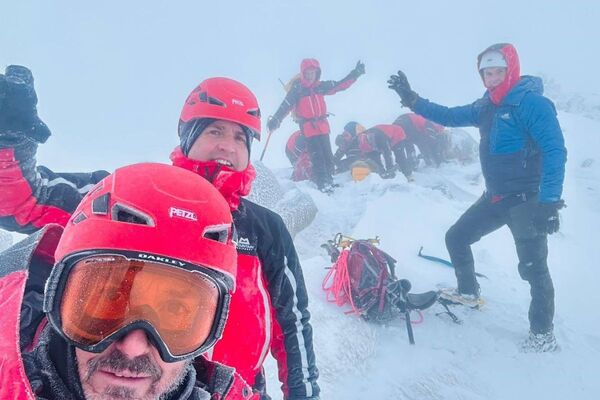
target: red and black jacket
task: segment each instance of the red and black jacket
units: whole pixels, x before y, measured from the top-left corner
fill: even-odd
[[[237,289],[232,298],[229,319],[222,338],[213,350],[212,359],[235,368],[250,385],[261,382],[262,366],[269,349],[277,360],[285,399],[301,399],[318,398],[319,390],[317,382],[318,372],[315,363],[307,295],[301,268],[291,237],[279,215],[240,197],[248,194],[255,173],[251,165],[243,172],[215,175],[213,183],[229,202],[238,234],[238,266]],[[64,226],[81,199],[93,185],[107,175],[106,171],[76,174],[57,174],[44,167],[36,167],[35,154],[37,145],[25,139],[21,144],[3,148],[0,142],[0,228],[23,233],[33,232],[50,223],[56,223]],[[198,163],[186,158],[177,148],[172,155],[173,164],[204,175]]]
[[[314,59],[304,59],[301,64],[301,70],[300,79],[296,80],[287,94],[284,100],[272,117],[278,121],[282,121],[293,108],[295,116],[302,132],[306,138],[330,133],[330,128],[327,119],[328,114],[324,96],[331,95],[348,88],[355,82],[358,76],[356,72],[352,71],[346,77],[339,81],[319,81],[321,71],[320,66],[318,61]],[[317,80],[311,84],[304,80],[304,71],[309,68],[316,68],[318,72]]]

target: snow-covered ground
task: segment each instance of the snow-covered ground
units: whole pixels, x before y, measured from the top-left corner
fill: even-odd
[[[600,121],[561,111],[559,115],[569,151],[564,196],[569,208],[563,209],[561,231],[549,238],[549,263],[556,290],[555,332],[561,347],[560,352],[549,354],[526,354],[519,352],[519,344],[528,334],[527,312],[529,304],[529,285],[520,279],[512,237],[506,227],[488,236],[473,246],[477,270],[490,278],[479,280],[487,306],[481,311],[454,309],[464,324],[456,326],[446,315],[436,316],[443,309],[437,305],[424,312],[425,322],[414,326],[417,345],[409,346],[403,321],[388,327],[370,325],[327,302],[321,284],[330,260],[319,245],[339,231],[356,238],[381,237],[381,248],[398,260],[397,274],[411,281],[415,292],[455,285],[454,273],[450,268],[416,257],[420,245],[429,253],[447,258],[444,242],[445,232],[452,224],[482,192],[483,184],[478,163],[465,166],[445,163],[440,169],[426,168],[415,174],[415,183],[407,183],[401,174],[391,181],[372,175],[363,182],[355,183],[346,176],[336,178],[342,186],[331,196],[324,195],[305,182],[298,185],[313,197],[320,211],[312,225],[295,238],[311,300],[310,305],[323,399],[565,399],[597,399],[600,395],[600,383],[597,378],[600,368],[600,294],[598,288],[600,249],[597,236],[600,214]],[[269,364],[270,392],[280,398],[273,360]],[[289,168],[276,172],[283,181],[289,176]]]
[[[444,242],[445,231],[482,192],[483,184],[478,162],[465,166],[449,163],[438,169],[425,167],[415,174],[415,182],[407,183],[402,174],[391,180],[383,180],[374,174],[361,183],[353,183],[348,176],[335,177],[341,187],[331,196],[320,193],[310,183],[300,182],[297,187],[312,196],[319,210],[315,221],[295,238],[309,292],[316,353],[324,399],[498,399],[597,399],[600,395],[600,295],[598,279],[600,203],[600,121],[577,114],[559,112],[569,154],[564,192],[568,207],[562,211],[561,232],[549,237],[549,263],[556,290],[555,332],[562,351],[550,354],[522,354],[517,348],[528,332],[527,310],[529,303],[528,284],[519,278],[515,250],[509,230],[504,228],[484,238],[473,246],[477,270],[490,278],[479,280],[487,305],[481,312],[454,308],[464,324],[456,325],[446,316],[436,316],[442,309],[437,305],[424,312],[425,322],[414,326],[417,345],[409,346],[403,321],[388,327],[370,325],[327,302],[321,284],[330,262],[320,245],[339,231],[356,238],[380,236],[382,248],[398,260],[397,275],[411,280],[415,293],[455,284],[454,273],[450,268],[416,257],[420,245],[428,253],[447,258]],[[267,366],[269,390],[274,399],[281,399],[274,360],[268,359]],[[274,171],[285,188],[293,184],[289,180],[290,168]],[[0,239],[0,247],[8,245],[8,239],[4,234]],[[23,235],[13,235],[17,241]]]

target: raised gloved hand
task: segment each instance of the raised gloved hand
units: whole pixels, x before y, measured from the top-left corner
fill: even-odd
[[[278,117],[273,116],[269,118],[267,122],[267,128],[269,132],[272,132],[279,128],[281,122]]]
[[[536,229],[541,233],[551,234],[557,232],[560,226],[559,215],[558,210],[566,206],[563,200],[558,200],[560,201],[549,203],[539,203],[535,211],[533,222]]]
[[[403,106],[407,107],[412,108],[418,98],[418,96],[411,88],[406,76],[400,69],[396,75],[391,75],[388,81],[388,87],[394,90],[400,96],[401,100]]]
[[[30,70],[23,66],[11,65],[6,68],[5,75],[0,75],[0,139],[5,139],[12,140],[26,137],[38,143],[44,143],[50,135],[49,129],[39,118],[37,114],[37,96],[34,87],[34,80]]]
[[[365,74],[365,65],[359,60],[356,65],[352,72],[351,72],[354,77],[357,78],[362,75]]]

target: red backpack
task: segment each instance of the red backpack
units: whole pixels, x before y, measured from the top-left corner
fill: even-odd
[[[411,321],[410,312],[414,310],[418,311],[428,308],[437,301],[438,294],[435,290],[419,294],[410,294],[411,284],[407,279],[397,279],[395,272],[395,266],[396,260],[388,254],[375,246],[379,239],[356,240],[337,234],[335,238],[322,245],[328,252],[332,259],[333,265],[323,280],[322,288],[327,294],[327,299],[339,306],[349,305],[351,309],[345,313],[359,315],[365,320],[378,323],[385,323],[401,315],[405,317],[410,342],[414,343],[412,324],[422,322],[422,315],[418,321]]]

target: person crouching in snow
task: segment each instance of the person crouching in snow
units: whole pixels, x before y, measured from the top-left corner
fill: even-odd
[[[414,166],[410,159],[410,148],[412,147],[412,143],[408,140],[404,131],[400,126],[392,124],[379,124],[367,130],[367,133],[372,132],[379,132],[378,135],[380,141],[382,141],[381,135],[385,135],[389,144],[389,147],[394,155],[395,163],[393,167],[387,166],[389,162],[391,166],[391,159],[385,158],[390,156],[387,152],[382,152],[383,157],[388,171],[396,169],[403,173],[408,181],[413,181],[412,174]]]
[[[336,137],[335,142],[338,147],[333,157],[337,173],[345,172],[350,170],[352,164],[362,158],[357,137],[365,131],[365,127],[355,121],[351,121],[346,124],[342,133]]]
[[[398,117],[393,124],[401,127],[407,137],[409,142],[413,144],[411,151],[414,156],[414,144],[418,147],[420,153],[426,164],[426,165],[439,167],[444,159],[443,153],[446,137],[444,133],[445,128],[442,126],[426,119],[419,115],[414,113],[407,113]]]
[[[312,175],[312,166],[307,148],[306,139],[302,134],[302,132],[298,130],[290,136],[286,144],[285,153],[293,168],[292,177],[291,175],[292,180],[297,181],[310,180]]]
[[[420,97],[412,90],[404,73],[400,71],[388,81],[389,87],[398,93],[403,105],[422,116],[445,126],[476,126],[480,132],[480,158],[486,189],[482,196],[472,205],[446,233],[446,244],[457,278],[457,294],[475,301],[481,291],[474,273],[474,262],[471,245],[504,225],[508,225],[514,239],[519,260],[518,269],[520,276],[530,284],[531,301],[529,311],[530,334],[521,347],[523,351],[554,351],[558,347],[553,331],[554,303],[554,289],[547,263],[547,236],[559,230],[559,210],[565,205],[561,198],[567,153],[553,102],[543,96],[543,84],[540,78],[520,75],[519,59],[515,48],[510,44],[495,44],[486,49],[477,58],[477,68],[487,90],[482,98],[469,105],[450,108],[436,104]]]
[[[321,70],[319,62],[314,59],[304,59],[301,63],[301,68],[300,78],[293,83],[285,98],[277,110],[267,123],[268,130],[272,132],[279,128],[280,124],[292,109],[301,131],[306,138],[310,158],[313,168],[312,180],[317,185],[318,189],[324,192],[331,192],[333,188],[333,178],[334,166],[330,140],[330,130],[327,109],[324,96],[331,95],[348,88],[366,71],[363,63],[359,61],[356,66],[346,77],[339,81],[321,81]]]

